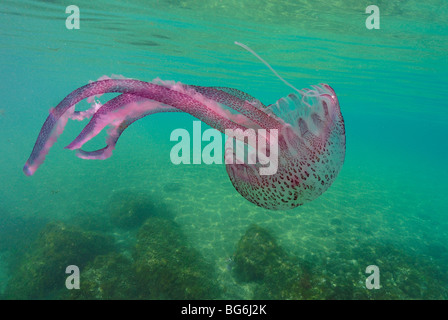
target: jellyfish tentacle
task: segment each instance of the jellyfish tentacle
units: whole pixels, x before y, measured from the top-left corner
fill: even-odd
[[[144,99],[140,97],[129,94],[122,94],[110,100],[100,108],[97,111],[92,117],[87,125],[83,129],[79,135],[68,145],[64,148],[68,149],[73,150],[81,148],[83,144],[90,140],[94,137],[105,127],[115,121],[119,120],[118,115],[115,117],[111,117],[111,114],[116,115],[115,111],[119,108],[133,101]]]
[[[112,99],[102,106],[78,136],[65,148],[78,151],[77,156],[84,159],[105,159],[111,156],[113,150],[117,142],[123,131],[136,121],[149,115],[161,112],[180,112],[180,110],[151,100],[130,94],[123,94]],[[86,151],[81,149],[84,144],[93,138],[108,125],[112,127],[108,131],[108,136],[106,140],[107,147],[94,151]]]
[[[229,107],[242,114],[262,128],[279,129],[285,124],[283,122],[267,113],[264,105],[257,99],[240,90],[224,87],[213,87],[191,86],[187,86],[192,88],[206,97]]]
[[[128,118],[124,120],[118,125],[114,127],[108,132],[108,136],[106,140],[107,146],[101,149],[93,151],[86,151],[81,148],[77,149],[77,153],[76,156],[83,159],[97,159],[102,160],[106,159],[110,157],[121,135],[131,124],[140,119],[147,116],[155,113],[164,112],[179,112],[181,111],[173,107],[165,106],[161,106],[161,107],[146,111],[134,117]]]
[[[261,101],[247,93],[238,89],[228,87],[214,86],[212,87],[208,87],[206,88],[211,88],[225,92],[232,95],[237,98],[248,101],[249,102],[257,105],[263,108],[267,108],[266,107]]]
[[[85,143],[93,138],[104,129],[108,125],[112,126],[113,128],[125,125],[127,119],[135,119],[135,121],[147,115],[163,111],[180,112],[180,110],[142,97],[130,94],[122,94],[110,100],[100,108],[98,110],[91,119],[78,136],[68,145],[64,148],[72,150],[80,149]]]
[[[148,115],[160,112],[180,112],[180,110],[142,97],[131,94],[123,94],[110,100],[105,104],[99,108],[85,128],[82,131],[65,149],[78,150],[77,156],[86,159],[105,159],[111,156],[111,153],[124,129],[134,122]],[[263,123],[260,119],[264,114],[263,112],[247,102],[256,103],[262,107],[266,107],[257,99],[242,91],[236,89],[225,87],[212,87],[186,86],[193,88],[198,92],[208,98],[224,104],[245,115],[250,116],[255,112],[262,113],[256,121],[259,125],[266,124],[266,118]],[[93,138],[108,125],[112,125],[107,140],[107,147],[93,151],[84,151],[81,148],[85,143]],[[269,118],[273,121],[267,124],[273,126],[278,126],[282,124],[274,118]],[[130,104],[135,103],[140,104],[138,107]],[[123,130],[118,130],[118,128],[123,128]]]
[[[239,129],[244,131],[247,127],[231,120],[226,112],[217,103],[198,94],[194,97],[184,92],[176,91],[161,85],[136,80],[126,79],[109,79],[90,83],[72,92],[65,98],[54,108],[50,112],[40,132],[31,154],[23,169],[26,175],[32,175],[43,161],[50,148],[55,142],[63,130],[68,119],[74,112],[73,108],[75,104],[84,99],[93,96],[101,94],[114,92],[127,93],[156,101],[171,106],[188,113],[201,120],[212,127],[224,133],[226,129]],[[236,118],[234,120],[238,121],[240,119]]]

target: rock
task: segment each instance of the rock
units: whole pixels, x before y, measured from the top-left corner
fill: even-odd
[[[214,269],[200,254],[197,250],[189,246],[179,226],[173,221],[155,217],[150,217],[138,232],[138,238],[135,253],[135,264],[139,295],[143,299],[174,299],[178,300],[185,299],[216,299],[220,293],[219,287],[215,280]]]
[[[5,295],[12,299],[38,299],[51,298],[51,295],[57,290],[67,290],[65,287],[65,280],[67,276],[65,272],[67,266],[72,265],[76,265],[81,269],[98,255],[107,253],[113,249],[113,240],[100,234],[92,232],[86,232],[75,227],[71,227],[59,222],[51,222],[42,230],[34,244],[24,256],[12,275],[5,291]]]

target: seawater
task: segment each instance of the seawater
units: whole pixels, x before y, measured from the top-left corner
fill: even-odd
[[[380,13],[380,29],[367,30],[365,10],[371,1],[252,1],[246,0],[230,1],[77,1],[80,12],[80,30],[67,30],[66,2],[60,1],[5,1],[0,6],[1,103],[0,108],[0,289],[3,298],[66,298],[64,265],[67,259],[55,248],[67,246],[71,238],[105,237],[114,244],[100,249],[79,243],[75,245],[83,254],[81,273],[88,283],[89,274],[112,274],[138,263],[144,258],[162,256],[171,261],[159,273],[187,272],[170,260],[175,254],[158,242],[157,232],[143,226],[147,217],[189,249],[185,253],[201,271],[204,264],[211,270],[209,280],[222,289],[217,293],[200,292],[199,298],[243,299],[296,297],[314,299],[447,299],[448,232],[446,195],[448,188],[447,95],[448,79],[448,4],[441,0],[426,1],[424,8],[418,0],[377,2]],[[247,44],[274,67],[278,73],[299,89],[320,83],[330,83],[338,96],[346,126],[347,150],[344,166],[331,188],[315,201],[289,211],[271,211],[256,207],[238,194],[229,181],[224,165],[175,165],[170,161],[171,131],[180,128],[191,130],[194,117],[179,113],[152,115],[131,125],[120,139],[112,157],[104,161],[84,161],[63,149],[87,124],[71,121],[35,175],[27,178],[22,169],[49,110],[75,89],[104,75],[118,75],[148,81],[158,78],[205,86],[227,86],[245,91],[268,105],[289,94],[292,89],[284,85],[257,59],[236,45],[235,40]],[[275,239],[275,247],[287,256],[286,270],[299,270],[298,287],[290,288],[296,295],[279,295],[266,284],[268,278],[281,286],[281,279],[266,273],[258,282],[240,278],[235,255],[243,248],[240,240],[253,224]],[[165,283],[155,283],[151,294],[145,293],[129,279],[120,279],[126,288],[118,298],[189,298],[194,296],[163,295],[169,286],[184,286],[168,277]],[[45,261],[61,273],[58,284],[42,282],[32,275],[33,270],[46,276],[44,271],[31,269],[37,261]],[[381,289],[366,290],[366,267],[376,264],[381,272]],[[87,145],[92,149],[104,146],[105,133]],[[263,270],[265,261],[260,257],[252,266]],[[28,285],[22,285],[18,279],[28,273]],[[84,292],[84,296],[69,296],[73,298],[95,298]],[[262,248],[263,243],[253,242],[254,248]],[[106,95],[99,99],[105,101],[114,95]],[[144,251],[142,247],[154,248],[154,252]],[[96,270],[98,264],[110,267]]]

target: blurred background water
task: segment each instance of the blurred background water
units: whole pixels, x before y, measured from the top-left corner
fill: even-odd
[[[448,82],[448,2],[441,0],[419,1],[415,0],[383,1],[230,0],[77,1],[81,15],[80,30],[66,30],[66,3],[62,1],[4,1],[0,5],[0,64],[2,74],[0,116],[0,292],[5,291],[16,270],[25,270],[43,235],[47,222],[62,221],[65,226],[78,226],[82,232],[95,232],[112,237],[118,251],[132,259],[138,227],[127,229],[113,224],[109,213],[124,203],[140,203],[151,216],[169,216],[179,227],[188,243],[215,269],[215,279],[224,289],[220,298],[249,299],[256,297],[256,284],[237,281],[231,265],[239,240],[253,223],[268,231],[285,251],[311,267],[314,283],[325,282],[326,286],[308,298],[447,298],[448,229],[446,196],[448,188],[447,92]],[[105,161],[83,161],[64,148],[86,124],[71,121],[34,177],[25,177],[22,169],[49,110],[73,90],[103,75],[115,74],[147,81],[157,78],[204,86],[224,86],[240,89],[269,104],[292,92],[259,61],[236,45],[234,40],[247,44],[266,60],[286,79],[299,88],[324,82],[331,85],[337,93],[346,125],[347,145],[346,161],[338,178],[329,190],[313,202],[289,211],[272,212],[252,205],[236,192],[228,179],[224,165],[173,165],[170,161],[170,132],[177,128],[191,129],[194,118],[186,114],[159,114],[138,121],[122,135],[112,158]],[[365,269],[370,263],[386,269],[380,295],[364,289]],[[365,25],[367,5],[380,7],[380,30],[368,30]],[[60,298],[47,291],[27,295],[22,288],[5,292],[3,298]],[[104,144],[103,135],[88,145],[92,147]]]

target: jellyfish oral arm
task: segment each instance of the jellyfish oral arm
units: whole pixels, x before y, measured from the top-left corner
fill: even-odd
[[[224,133],[225,129],[239,129],[244,130],[247,126],[232,121],[230,116],[221,108],[219,104],[192,90],[188,91],[181,85],[169,87],[163,85],[128,79],[109,79],[93,82],[74,91],[61,101],[56,107],[52,109],[43,126],[40,132],[31,154],[24,167],[24,173],[31,176],[43,162],[47,153],[62,132],[68,119],[74,116],[74,108],[75,104],[84,99],[89,97],[106,93],[117,92],[127,94],[155,101],[161,104],[176,108],[181,111],[186,112],[201,120],[212,127]],[[69,148],[75,148],[72,144]],[[239,120],[235,116],[234,120]]]
[[[129,94],[123,94],[109,101],[96,112],[88,124],[76,138],[65,148],[72,150],[77,150],[77,156],[83,159],[97,159],[104,160],[111,156],[117,142],[123,131],[136,121],[149,115],[161,112],[180,112],[179,109],[137,96]],[[109,126],[108,135],[106,142],[107,146],[99,150],[91,151],[85,151],[81,149],[84,144],[93,138],[107,126]]]

